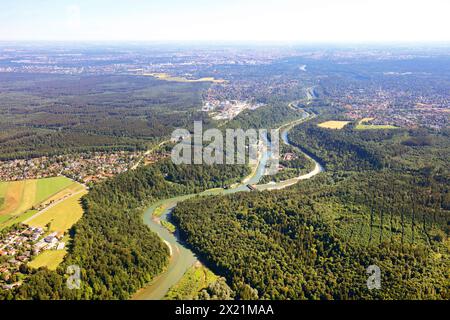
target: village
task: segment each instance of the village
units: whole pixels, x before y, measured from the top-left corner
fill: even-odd
[[[20,159],[5,161],[0,161],[0,181],[18,181],[28,179],[37,179],[56,176],[63,175],[81,183],[88,185],[97,182],[124,172],[130,168],[142,158],[143,152],[131,152],[121,151],[116,153],[96,152],[62,155],[47,157],[41,157],[29,159]]]
[[[44,228],[28,226],[23,224],[12,227],[12,229],[2,233],[0,239],[0,287],[5,290],[11,290],[21,285],[24,274],[28,272],[28,268],[27,264],[36,256],[42,252],[48,250],[64,250],[66,243],[62,241],[64,236],[62,233],[54,232],[47,234]]]
[[[158,148],[145,153],[131,152],[102,153],[98,152],[35,158],[26,160],[22,159],[0,162],[0,181],[19,181],[27,179],[38,179],[63,175],[88,186],[136,167],[140,164],[151,164],[169,156],[167,151]],[[64,250],[66,246],[64,239],[64,232],[49,232],[46,228],[29,226],[26,220],[20,224],[16,224],[6,229],[0,230],[0,288],[4,290],[11,290],[21,285],[24,278],[30,268],[29,263],[42,252],[50,250]],[[58,203],[71,198],[74,194],[69,192],[57,201],[53,200],[43,202],[33,208],[39,212],[43,212]]]

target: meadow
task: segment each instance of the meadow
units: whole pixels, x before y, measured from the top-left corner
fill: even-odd
[[[80,200],[87,192],[81,185],[78,185],[80,190],[70,196],[68,196],[63,200],[24,221],[28,225],[36,227],[48,227],[48,232],[66,233],[83,215],[83,211]],[[55,270],[62,261],[67,253],[66,249],[62,250],[48,250],[41,253],[32,260],[28,265],[29,267],[34,268],[46,267],[50,270]],[[70,237],[66,236],[65,240],[66,244]]]
[[[44,227],[49,225],[49,231],[54,231],[63,233],[67,231],[82,217],[83,211],[80,202],[81,197],[85,195],[88,191],[81,190],[71,196],[42,212],[34,216],[25,222],[28,224],[35,227]]]
[[[68,193],[74,192],[80,185],[65,177],[56,177],[50,178],[6,182],[0,182],[0,229],[15,223],[21,222],[31,216],[29,215],[37,212],[33,209],[42,204],[47,204],[51,201],[59,199]]]
[[[33,206],[39,204],[51,196],[73,184],[73,181],[65,177],[55,177],[53,178],[49,178],[17,181],[5,182],[0,182],[0,198],[2,198],[2,205],[0,208],[0,215],[8,214],[15,215],[23,212]]]
[[[373,118],[364,118],[360,120],[355,127],[355,130],[372,130],[391,129],[398,129],[398,127],[391,125],[372,124],[369,122],[375,119]]]
[[[36,257],[30,262],[28,264],[29,267],[36,269],[43,267],[47,267],[50,270],[55,270],[58,266],[63,260],[67,252],[65,249],[63,250],[51,250],[45,251]]]

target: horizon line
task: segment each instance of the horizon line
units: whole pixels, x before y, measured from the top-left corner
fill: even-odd
[[[450,40],[350,40],[346,41],[334,40],[206,40],[177,40],[173,39],[161,40],[140,40],[124,39],[116,40],[94,39],[75,39],[71,40],[61,39],[32,39],[28,40],[24,39],[0,39],[0,43],[138,43],[149,44],[153,43],[164,44],[174,44],[181,43],[179,44],[207,43],[212,45],[217,44],[243,44],[247,43],[252,44],[332,44],[344,45],[349,44],[353,45],[382,44],[446,44],[450,45]]]

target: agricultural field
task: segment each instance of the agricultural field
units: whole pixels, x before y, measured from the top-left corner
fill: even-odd
[[[0,207],[2,206],[4,198],[4,196],[6,192],[7,188],[7,184],[4,182],[0,182]]]
[[[55,177],[57,178],[44,179],[40,179],[36,181],[36,186],[37,186],[36,190],[35,203],[40,203],[50,197],[48,196],[53,195],[59,191],[69,187],[69,186],[74,185],[73,181],[65,177]]]
[[[355,128],[357,130],[371,130],[390,129],[398,129],[398,127],[391,125],[369,124],[371,123],[369,122],[374,120],[374,118],[362,118],[358,123]]]
[[[72,193],[82,187],[82,186],[65,177],[56,177],[44,179],[5,182],[0,182],[0,229],[13,223],[21,222],[35,212],[35,208],[42,205],[47,205],[51,202],[61,198],[68,194]]]
[[[166,296],[166,299],[173,300],[193,300],[201,290],[207,288],[210,284],[215,282],[219,277],[207,268],[199,263],[196,263],[185,273],[180,281],[170,289]]]
[[[53,195],[45,200],[45,201],[41,202],[41,205],[46,206],[54,202],[62,199],[66,197],[70,196],[83,190],[85,190],[84,186],[76,182],[72,183],[72,184]]]
[[[65,233],[82,217],[83,211],[80,200],[88,192],[81,185],[77,185],[79,190],[70,196],[68,196],[43,210],[23,222],[34,227],[44,227],[48,226],[48,232],[54,232]],[[65,248],[64,250],[48,250],[43,252],[33,259],[27,266],[34,268],[46,267],[51,270],[56,270],[57,266],[62,262],[67,252]],[[69,241],[69,237],[66,236],[65,242]]]
[[[28,220],[25,221],[26,224],[36,227],[44,227],[49,224],[49,231],[53,232],[54,231],[63,233],[67,231],[82,217],[83,211],[80,202],[81,197],[85,195],[87,191],[83,189],[59,202],[45,209]]]
[[[342,121],[330,120],[332,121],[328,121],[318,124],[318,126],[322,128],[333,129],[343,129],[347,124],[351,122],[352,121]]]
[[[9,215],[14,216],[19,214],[29,209],[33,206],[35,202],[36,190],[36,180],[23,180],[25,181],[2,182],[4,191],[2,205],[0,208],[0,216]]]
[[[38,210],[29,210],[17,216],[12,216],[8,215],[0,216],[0,230],[11,226],[15,224],[24,222],[25,220],[30,218],[38,212]]]

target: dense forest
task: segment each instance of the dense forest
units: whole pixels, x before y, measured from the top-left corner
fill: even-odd
[[[289,136],[293,143],[300,146],[310,153],[314,154],[318,157],[320,162],[325,164],[329,170],[354,170],[377,169],[381,168],[382,164],[382,160],[376,151],[365,147],[363,142],[353,130],[325,130],[317,126],[317,121],[313,121],[307,123],[302,126],[298,126],[292,130]]]
[[[224,187],[240,181],[245,176],[251,172],[248,167],[244,165],[216,165],[212,166],[208,165],[175,165],[170,161],[166,160],[159,164],[160,171],[164,175],[166,180],[172,182],[179,183],[189,187],[194,191],[208,189],[218,187]],[[205,176],[210,177],[209,179],[205,179]]]
[[[183,83],[159,81],[151,77],[133,76],[75,76],[19,74],[0,74],[0,89],[3,95],[0,104],[0,160],[6,160],[91,151],[143,150],[149,145],[170,135],[175,128],[183,128],[192,129],[194,121],[202,121],[205,129],[217,125],[205,112],[201,112],[202,94],[209,85],[204,83]],[[290,120],[298,118],[298,111],[277,101],[253,111],[245,111],[226,124],[226,128],[265,128],[276,127]]]
[[[267,106],[261,107],[253,111],[246,110],[237,116],[232,120],[226,124],[227,128],[237,128],[245,130],[252,128],[256,129],[261,128],[269,129],[270,128],[276,128],[285,123],[291,120],[299,119],[301,111],[291,108],[284,104],[272,104]]]
[[[202,93],[208,85],[203,83],[171,83],[156,80],[151,77],[137,76],[90,75],[80,76],[55,75],[14,74],[0,73],[0,89],[2,96],[0,103],[0,160],[35,157],[67,153],[106,150],[142,150],[149,144],[169,136],[175,127],[191,128],[195,120],[203,120],[206,127],[210,121],[207,116],[199,110],[202,102]]]
[[[226,277],[240,299],[258,298],[265,299],[367,299],[375,298],[392,299],[448,299],[448,261],[440,254],[431,255],[427,246],[410,238],[402,245],[398,229],[390,228],[389,211],[385,212],[385,225],[381,226],[379,220],[371,225],[368,213],[363,214],[356,209],[362,204],[345,201],[339,197],[344,194],[348,197],[355,196],[340,189],[330,192],[323,180],[320,184],[324,190],[316,194],[305,196],[301,187],[287,191],[248,193],[205,200],[197,199],[184,202],[175,209],[174,218],[187,241],[205,261],[210,262],[215,272]],[[367,289],[365,268],[374,264],[382,269],[382,289],[373,291]],[[395,228],[410,229],[413,224],[408,214],[409,221],[400,224],[396,216]],[[417,219],[417,238],[423,234],[421,219]],[[443,250],[441,239],[433,240],[433,246]],[[356,230],[351,236],[346,229],[349,225]],[[425,227],[427,231],[433,228],[428,221]],[[372,232],[369,240],[368,229],[378,229]],[[346,227],[340,227],[341,220],[345,220]],[[375,215],[379,216],[381,211],[377,210]],[[256,290],[248,291],[246,286]],[[247,292],[254,292],[250,297]]]
[[[126,299],[164,269],[168,261],[169,251],[157,235],[149,231],[142,221],[142,213],[145,207],[156,200],[172,196],[200,191],[208,186],[220,187],[224,176],[233,181],[248,173],[247,167],[225,166],[187,166],[180,168],[172,165],[160,164],[127,172],[94,187],[83,199],[84,214],[80,221],[71,229],[72,239],[68,255],[55,273],[46,269],[29,270],[24,283],[17,291],[0,291],[0,298],[12,299]],[[71,265],[81,266],[82,290],[69,290],[65,284],[67,277],[66,268]],[[165,176],[172,177],[170,182]]]
[[[341,130],[330,130],[317,127],[318,120],[294,128],[289,136],[293,143],[315,154],[325,164],[328,172],[284,190],[268,192],[243,193],[210,199],[198,198],[178,204],[172,217],[187,242],[217,274],[225,277],[239,299],[449,299],[449,223],[450,177],[448,166],[450,148],[447,130],[438,132],[430,129],[356,131],[351,127]],[[366,268],[371,265],[379,266],[382,273],[381,290],[368,290]]]
[[[108,151],[112,152],[121,150],[130,151],[146,150],[146,142],[135,138],[121,137],[114,137],[102,135],[86,133],[62,132],[52,132],[45,130],[31,131],[19,131],[16,135],[11,134],[3,139],[0,138],[0,148],[2,151],[0,155],[0,161],[7,160],[25,158],[33,158],[43,156],[62,155],[60,154],[83,152]]]
[[[289,140],[293,147],[282,145],[282,154],[291,153],[296,156],[292,160],[279,159],[284,169],[275,175],[262,177],[261,183],[284,180],[309,172],[314,165],[299,150],[312,155],[326,168],[325,172],[283,190],[242,192],[228,195],[205,195],[180,202],[162,225],[176,230],[204,264],[218,276],[218,280],[196,294],[199,299],[450,299],[450,132],[448,114],[450,61],[446,49],[378,48],[294,48],[224,48],[220,45],[209,48],[147,47],[111,44],[79,49],[65,44],[57,49],[24,48],[4,51],[0,63],[2,70],[11,69],[0,73],[0,161],[100,151],[145,151],[168,139],[175,128],[191,129],[195,120],[202,120],[204,128],[271,129],[300,118],[303,109],[315,117],[289,131]],[[217,187],[228,187],[249,174],[249,168],[243,165],[174,165],[166,156],[174,145],[169,142],[157,150],[159,162],[120,174],[93,186],[82,200],[84,215],[71,229],[65,258],[56,271],[30,268],[23,263],[16,281],[23,280],[21,287],[0,291],[0,299],[126,299],[164,270],[169,264],[169,249],[142,221],[143,211],[158,200]],[[241,111],[233,120],[217,121],[201,110],[204,102],[229,100],[263,104],[258,109]],[[191,79],[207,77],[226,80],[222,83],[159,80],[145,75],[148,70]],[[363,117],[374,117],[377,122],[397,125],[395,130],[356,130],[356,122]],[[67,266],[81,266],[81,290],[69,290],[66,285]],[[381,289],[367,289],[367,267],[377,265],[381,271]],[[329,120],[348,120],[352,122],[340,130],[324,129],[317,124]],[[2,256],[0,262],[11,258]]]
[[[303,104],[320,116],[292,129],[289,134],[291,144],[313,155],[327,168],[325,173],[284,190],[240,193],[232,195],[196,198],[180,203],[173,212],[172,218],[182,237],[208,267],[224,278],[239,299],[449,299],[450,174],[448,164],[450,157],[450,132],[448,128],[437,130],[425,128],[358,131],[351,123],[341,130],[331,130],[318,127],[318,122],[339,118],[341,109],[329,107],[329,102],[314,101]],[[199,109],[206,83],[168,83],[140,76],[42,76],[1,74],[0,89],[4,92],[0,108],[0,160],[87,151],[110,150],[145,150],[149,144],[167,138],[175,127],[192,128],[193,120],[204,120],[204,129],[218,125]],[[68,255],[56,271],[25,269],[25,283],[15,291],[0,291],[1,299],[126,299],[164,269],[168,262],[168,248],[142,223],[142,213],[147,206],[160,199],[233,184],[249,173],[247,166],[174,165],[168,159],[155,164],[124,173],[93,187],[83,199],[84,216],[72,229]],[[273,96],[257,100],[270,104],[253,111],[244,111],[231,121],[219,124],[219,128],[275,128],[299,117],[299,111]],[[277,181],[293,177],[310,170],[312,164],[293,147],[283,146],[282,153],[296,153],[297,159],[279,162],[286,168],[277,175],[263,178],[262,182]],[[68,290],[66,267],[79,264],[83,281],[81,290]],[[381,290],[368,290],[366,268],[371,265],[379,266],[382,273]],[[204,296],[216,296],[214,288],[204,291]],[[302,94],[292,91],[286,97],[299,98]],[[314,95],[330,94],[317,89]]]

